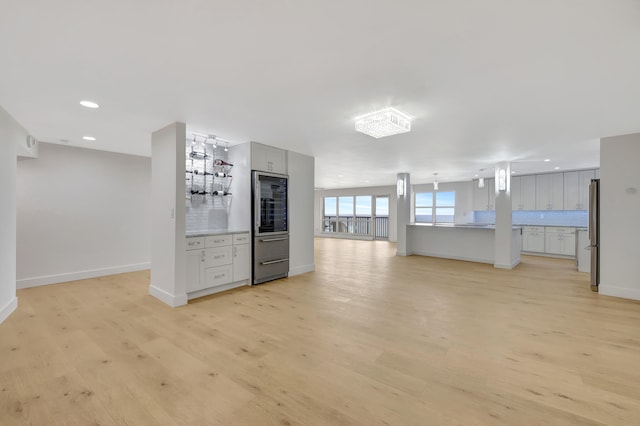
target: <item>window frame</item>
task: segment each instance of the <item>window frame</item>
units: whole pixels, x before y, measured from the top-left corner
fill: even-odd
[[[456,193],[455,191],[419,191],[413,193],[413,201],[414,207],[413,209],[414,219],[416,223],[430,223],[434,225],[438,223],[455,223]],[[453,209],[453,216],[450,222],[437,221],[437,209]],[[437,195],[439,194],[452,193],[453,195],[453,205],[437,205]],[[431,221],[422,221],[418,220],[417,209],[429,209],[431,212]],[[417,201],[418,197],[418,194],[430,194],[431,198],[431,205],[418,205]]]

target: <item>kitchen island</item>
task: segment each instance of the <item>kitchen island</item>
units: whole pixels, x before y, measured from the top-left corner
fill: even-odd
[[[512,226],[511,242],[512,246],[511,253],[510,265],[495,264],[495,226],[491,225],[465,224],[432,224],[412,223],[407,226],[407,255],[411,254],[493,264],[499,268],[512,268],[520,263],[520,255],[522,239],[520,226]]]

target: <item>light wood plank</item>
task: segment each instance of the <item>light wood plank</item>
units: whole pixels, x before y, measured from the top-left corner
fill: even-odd
[[[505,271],[481,264],[415,256],[395,257],[395,245],[387,242],[316,239],[316,272],[252,287],[240,288],[192,301],[188,306],[172,309],[148,295],[149,271],[145,271],[20,290],[18,310],[0,326],[0,425],[45,424],[254,424],[258,425],[335,424],[486,424],[490,425],[537,424],[640,424],[640,333],[640,303],[591,293],[587,274],[577,273],[573,261],[526,256],[515,270]]]

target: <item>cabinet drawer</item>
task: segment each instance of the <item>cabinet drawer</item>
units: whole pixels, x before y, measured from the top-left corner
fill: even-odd
[[[523,228],[523,232],[526,233],[543,233],[545,229],[544,227],[530,226],[526,226]]]
[[[232,282],[232,265],[224,265],[226,266],[214,267],[205,269],[204,280],[204,288],[208,288],[225,284]]]
[[[232,246],[225,246],[227,247],[212,248],[204,250],[205,254],[205,268],[207,268],[231,264],[233,260],[232,257]]]
[[[204,248],[205,242],[205,238],[203,237],[189,237],[191,238],[186,238],[186,250],[192,250]]]
[[[548,234],[575,234],[575,228],[563,227],[547,227],[545,232]]]
[[[250,237],[248,233],[244,233],[240,234],[233,234],[233,243],[234,245],[243,244],[247,244],[249,243],[249,239]]]
[[[223,235],[207,236],[205,240],[205,248],[219,247],[226,246],[230,246],[232,243],[232,235],[226,234],[228,235]]]

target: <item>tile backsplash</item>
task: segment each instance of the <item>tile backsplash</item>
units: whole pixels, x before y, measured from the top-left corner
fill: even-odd
[[[588,227],[588,210],[554,211],[550,210],[534,211],[526,211],[512,211],[512,221],[513,225],[530,225]],[[486,223],[495,224],[495,211],[474,211],[474,223]]]
[[[227,203],[225,199],[230,197],[218,197],[198,195],[192,195],[191,200],[187,200],[186,205],[186,216],[185,231],[190,232],[224,230],[227,229],[228,221],[228,214]]]

